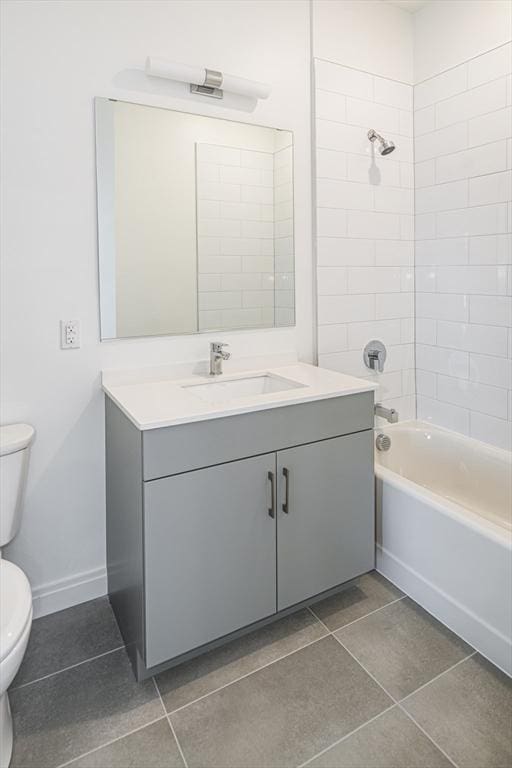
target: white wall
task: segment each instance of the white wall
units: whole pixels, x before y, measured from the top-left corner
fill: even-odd
[[[512,37],[512,2],[508,0],[431,0],[414,15],[414,82],[420,82],[460,63],[509,41]]]
[[[256,0],[176,0],[172,2],[129,0],[24,2],[2,2],[2,145],[3,167],[2,212],[2,420],[32,422],[38,433],[33,450],[22,531],[7,553],[29,574],[36,596],[64,588],[46,608],[81,600],[104,590],[104,457],[103,400],[98,383],[101,368],[138,366],[207,357],[208,335],[99,343],[93,97],[104,96],[143,102],[294,130],[297,293],[297,328],[222,334],[235,356],[296,349],[304,360],[311,359],[312,347],[309,48],[309,7],[301,0],[273,3]],[[149,53],[193,64],[198,63],[272,84],[272,96],[255,107],[229,98],[230,109],[164,82],[151,85],[140,71]],[[60,318],[81,318],[82,349],[63,352],[58,348]]]
[[[313,0],[313,55],[317,57],[385,77],[411,84],[413,80],[413,15],[400,8],[380,0]]]
[[[418,416],[500,447],[512,450],[512,121],[512,45],[508,43],[415,86],[416,232],[416,348]]]

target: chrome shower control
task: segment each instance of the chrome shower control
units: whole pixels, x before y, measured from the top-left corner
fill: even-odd
[[[384,365],[387,354],[384,344],[378,340],[373,340],[368,342],[364,349],[363,355],[365,364],[368,368],[376,372],[382,373],[384,370]]]

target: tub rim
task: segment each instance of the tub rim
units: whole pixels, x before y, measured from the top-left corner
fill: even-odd
[[[512,552],[512,529],[484,517],[464,506],[448,499],[382,465],[375,456],[375,478],[381,480],[421,501],[426,501],[438,511],[444,514],[448,514],[462,524],[469,527],[478,533],[486,536]],[[418,420],[408,420],[394,425],[390,425],[389,432],[399,427],[409,427],[411,430],[418,427],[433,430],[438,430],[486,447],[508,459],[509,452],[486,444],[442,427]],[[386,431],[386,427],[377,427],[373,430],[377,433]]]

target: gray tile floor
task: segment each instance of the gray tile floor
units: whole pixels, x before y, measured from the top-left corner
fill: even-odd
[[[70,764],[75,768],[294,768],[307,765],[316,768],[510,768],[512,764],[512,681],[378,574],[372,572],[341,593],[143,683],[136,683],[107,599],[96,600],[35,621],[27,654],[10,694],[15,726],[14,768],[53,768]]]

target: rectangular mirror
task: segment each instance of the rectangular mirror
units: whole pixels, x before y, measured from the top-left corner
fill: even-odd
[[[287,131],[102,98],[96,98],[96,126],[101,339],[197,333],[207,331],[289,326],[294,324],[293,134]]]

